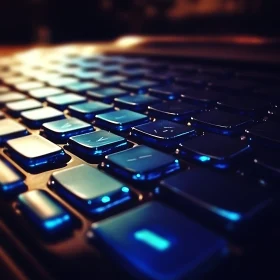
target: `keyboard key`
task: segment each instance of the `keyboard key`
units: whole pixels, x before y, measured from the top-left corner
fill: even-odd
[[[234,139],[226,136],[215,134],[205,134],[205,135],[192,138],[184,142],[179,144],[179,153],[184,157],[200,162],[204,164],[209,164],[217,168],[224,169],[228,168],[235,160],[245,155],[245,151],[249,151],[250,146],[244,141],[238,139]]]
[[[112,75],[108,76],[102,75],[104,76],[97,77],[95,78],[95,82],[96,82],[103,85],[110,86],[118,85],[120,83],[127,80],[127,78],[123,76],[119,75]]]
[[[7,76],[9,77],[5,78],[2,79],[4,83],[8,85],[13,86],[20,83],[28,82],[31,80],[27,77],[23,76]]]
[[[260,212],[271,204],[272,201],[268,194],[261,188],[257,188],[254,184],[250,184],[242,178],[230,175],[221,174],[210,170],[198,168],[176,174],[165,179],[161,182],[162,188],[162,194],[167,196],[170,201],[187,208],[188,206],[188,211],[192,211],[190,207],[197,210],[197,214],[203,218],[209,220],[212,226],[216,223],[221,225],[229,231],[236,230],[239,225],[248,226]],[[183,185],[182,182],[188,182]]]
[[[0,94],[5,93],[9,91],[9,88],[5,86],[0,86]]]
[[[119,71],[121,75],[123,75],[131,78],[140,77],[141,77],[150,73],[151,71],[150,69],[142,68],[125,68]]]
[[[46,123],[45,122],[42,126],[41,132],[49,139],[56,142],[61,143],[66,143],[69,138],[76,135],[83,134],[93,131],[94,131],[94,128],[89,124],[85,122],[75,118],[67,118],[69,119],[64,119]]]
[[[54,189],[58,194],[82,211],[89,215],[94,214],[101,214],[111,209],[118,207],[131,200],[133,196],[130,189],[122,183],[113,178],[90,166],[86,165],[79,165],[79,166],[56,172],[51,176],[50,183],[50,187]]]
[[[122,68],[122,66],[120,65],[114,64],[110,64],[108,65],[104,65],[100,68],[100,72],[101,71],[106,74],[117,74]]]
[[[176,146],[180,142],[181,142],[194,135],[195,135],[195,130],[187,126],[179,124],[166,120],[157,120],[157,121],[137,126],[132,128],[131,133],[132,136],[144,143],[152,145],[158,147],[163,147],[167,148]]]
[[[171,100],[178,99],[182,93],[183,94],[187,89],[186,88],[176,85],[172,84],[174,85],[169,85],[153,88],[149,89],[149,94],[156,97],[167,100]]]
[[[6,107],[9,113],[14,116],[18,117],[19,116],[21,112],[30,110],[40,108],[42,107],[42,103],[36,100],[32,99],[25,99],[27,100],[13,102],[9,103],[6,104]]]
[[[0,97],[0,107],[4,106],[7,103],[11,102],[18,101],[26,99],[26,96],[20,93],[16,92],[7,92],[9,93],[1,94]]]
[[[131,127],[139,125],[148,122],[149,120],[147,116],[142,114],[127,110],[118,110],[120,111],[116,111],[102,114],[96,115],[95,122],[96,126],[100,126],[101,128],[103,127],[109,130],[116,131],[128,131]]]
[[[232,114],[230,113],[215,110],[213,111],[203,112],[195,116],[191,116],[191,122],[192,126],[198,127],[198,128],[203,130],[226,135],[234,135],[244,133],[245,129],[249,127],[253,122],[253,120],[245,116]]]
[[[32,97],[39,100],[43,101],[48,97],[56,95],[60,95],[60,94],[64,93],[64,90],[57,88],[47,87],[42,88],[33,90],[30,90],[28,94]]]
[[[212,75],[202,74],[197,74],[192,76],[179,74],[181,75],[179,75],[175,76],[175,81],[180,84],[188,86],[197,87],[205,87],[213,80],[213,76]]]
[[[51,107],[44,107],[42,108],[36,109],[24,112],[21,113],[21,116],[22,120],[28,127],[33,128],[40,128],[42,125],[44,123],[53,121],[63,119],[65,118],[64,114],[60,111]]]
[[[23,168],[29,172],[38,170],[39,169],[45,169],[49,170],[57,168],[57,167],[65,164],[69,159],[62,148],[46,139],[38,135],[31,135],[7,141],[6,146],[8,153],[15,162]]]
[[[111,172],[128,180],[132,180],[140,182],[145,182],[154,180],[162,177],[175,171],[180,169],[180,165],[179,161],[172,156],[153,149],[146,146],[137,146],[130,149],[106,156],[105,159],[104,165],[101,165],[109,172]]]
[[[96,100],[107,103],[112,103],[114,99],[115,98],[130,94],[126,91],[118,88],[108,87],[105,88],[102,88],[90,91],[87,92],[88,97],[93,99]]]
[[[174,101],[170,101],[168,102],[162,103],[149,106],[148,108],[149,116],[151,116],[155,118],[164,119],[174,121],[183,121],[188,119],[196,113],[201,111],[201,109],[195,105],[191,105],[186,103]]]
[[[144,94],[146,95],[129,95],[117,98],[114,99],[115,108],[116,107],[124,109],[128,109],[139,112],[147,110],[148,106],[153,104],[160,103],[161,103],[161,100],[158,98],[151,96]]]
[[[258,86],[256,83],[249,81],[233,79],[227,80],[218,79],[216,80],[211,80],[211,82],[207,85],[214,89],[219,90],[224,90],[228,92],[243,94],[247,94],[255,88],[258,88],[259,84]]]
[[[0,193],[7,195],[8,194],[13,194],[18,193],[25,190],[24,180],[24,176],[17,171],[12,165],[2,158],[0,156]]]
[[[70,93],[66,93],[60,95],[49,97],[47,99],[48,104],[53,107],[56,108],[61,111],[66,110],[69,105],[78,104],[86,102],[88,100],[84,97],[76,94]]]
[[[34,81],[30,81],[32,82],[28,82],[20,83],[15,85],[15,88],[20,91],[27,91],[35,89],[44,87],[45,85],[43,83]]]
[[[226,242],[222,238],[199,225],[178,212],[164,205],[157,202],[151,202],[114,217],[113,217],[92,225],[92,229],[96,241],[101,248],[108,249],[103,252],[112,252],[111,257],[130,273],[133,278],[164,280],[179,279],[189,279],[198,277],[205,269],[214,268],[228,253]],[[111,234],[116,231],[119,234]]]
[[[31,223],[46,236],[58,237],[60,233],[65,231],[67,232],[71,231],[73,224],[72,218],[69,212],[55,199],[44,190],[33,190],[19,195],[18,198],[19,207],[23,215],[27,217]]]
[[[0,145],[4,144],[7,141],[11,139],[23,136],[28,134],[28,132],[24,126],[13,120],[9,119],[2,119],[4,120],[0,120]]]
[[[65,86],[65,89],[78,94],[85,94],[86,92],[86,91],[94,89],[99,87],[100,86],[96,84],[91,82],[82,82],[84,83],[79,82],[81,83],[72,84]]]
[[[159,83],[154,81],[142,79],[137,79],[139,80],[132,80],[124,82],[123,81],[120,85],[127,90],[130,90],[136,93],[145,93],[150,88],[155,87],[159,85]]]
[[[52,80],[49,80],[47,83],[52,86],[55,87],[62,87],[72,84],[78,83],[79,81],[78,79],[69,77],[59,77],[61,78],[56,78]]]
[[[81,61],[79,64],[80,67],[84,69],[97,69],[99,70],[101,68],[102,64],[100,62],[96,61]]]
[[[75,73],[75,77],[76,77],[82,80],[94,80],[94,79],[102,76],[103,74],[102,72],[98,71],[85,71],[81,70]]]
[[[75,154],[85,159],[90,162],[100,158],[111,153],[115,153],[116,152],[124,149],[128,147],[128,144],[126,139],[122,137],[106,131],[102,130],[72,137],[68,141],[68,146],[71,151]]]

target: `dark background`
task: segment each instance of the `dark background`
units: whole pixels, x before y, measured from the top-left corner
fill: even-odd
[[[231,1],[237,7],[230,13],[225,13],[218,9],[211,14],[191,13],[184,17],[175,19],[168,17],[168,12],[179,1],[184,2],[186,11],[190,6],[201,5],[203,0],[55,0],[0,0],[0,44],[21,44],[33,42],[61,42],[107,40],[112,39],[124,34],[237,34],[270,35],[280,35],[280,22],[279,18],[280,1],[266,0],[215,0],[220,2],[221,7]],[[213,0],[208,0],[209,5],[214,4]]]

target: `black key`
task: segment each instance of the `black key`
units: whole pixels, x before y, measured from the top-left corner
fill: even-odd
[[[266,208],[270,205],[272,201],[267,192],[244,180],[235,176],[222,174],[206,169],[196,168],[183,172],[179,173],[165,179],[161,182],[162,188],[162,193],[168,196],[169,201],[173,201],[176,205],[180,205],[187,208],[194,213],[190,207],[197,210],[196,213],[213,225],[215,222],[230,231],[238,230],[238,226],[247,226]]]
[[[198,72],[204,74],[210,75],[216,77],[225,78],[233,75],[233,70],[228,68],[221,67],[205,66],[201,66],[200,68],[199,66]]]
[[[237,115],[225,112],[215,110],[213,111],[203,112],[195,116],[191,116],[191,121],[192,125],[199,128],[203,130],[217,133],[225,135],[236,135],[245,132],[245,128],[248,128],[253,122],[253,120],[245,116]]]
[[[209,164],[217,168],[224,169],[228,168],[235,160],[245,155],[245,151],[248,151],[250,147],[247,143],[238,139],[234,139],[229,137],[216,134],[208,134],[196,137],[190,139],[183,143],[179,143],[179,151],[182,156],[187,158],[192,159],[205,164]]]
[[[95,82],[99,83],[103,85],[110,86],[118,85],[118,84],[127,80],[127,78],[123,76],[119,75],[102,75],[104,76],[97,77],[95,78]]]
[[[61,76],[61,77],[49,80],[50,81],[47,81],[48,84],[54,87],[64,87],[71,84],[75,84],[79,82],[79,80],[75,78],[71,77],[65,77]]]
[[[27,217],[30,221],[36,227],[46,236],[59,237],[59,234],[63,232],[70,232],[73,225],[73,221],[71,216],[69,212],[55,199],[44,190],[34,190],[18,195],[18,201],[20,209],[23,215]]]
[[[41,168],[45,168],[49,170],[54,169],[61,165],[65,164],[68,160],[64,151],[64,150],[57,145],[42,137],[37,135],[31,135],[7,141],[6,146],[7,150],[9,154],[15,162],[23,168],[28,171],[36,170]]]
[[[131,127],[139,125],[148,122],[149,120],[147,116],[142,114],[127,110],[120,110],[97,115],[96,114],[95,122],[97,126],[103,127],[111,131],[128,131]]]
[[[164,119],[174,121],[183,121],[189,119],[191,115],[193,115],[201,110],[199,107],[185,103],[174,101],[171,101],[167,102],[153,105],[148,107],[148,109],[149,115],[155,118]]]
[[[106,156],[104,164],[102,166],[109,172],[111,172],[126,179],[146,183],[160,178],[175,171],[180,169],[180,165],[179,161],[172,156],[153,149],[146,146],[137,146],[130,149]]]
[[[157,202],[151,202],[114,217],[113,217],[92,225],[92,230],[97,242],[99,242],[100,246],[106,248],[105,252],[112,252],[111,256],[114,258],[114,262],[118,262],[121,266],[131,274],[132,278],[151,279],[159,280],[163,279],[167,280],[176,279],[190,279],[201,274],[205,269],[214,268],[220,260],[224,258],[227,252],[227,247],[226,243],[222,238],[199,225],[178,212]],[[118,234],[112,234],[112,232],[118,232]]]
[[[47,99],[48,104],[53,107],[63,111],[64,110],[70,105],[83,103],[87,101],[86,97],[81,96],[76,94],[70,93],[65,93],[65,94],[49,97]]]
[[[31,90],[41,88],[45,86],[44,83],[39,82],[35,81],[31,81],[27,82],[21,83],[15,85],[15,87],[17,90],[25,92]]]
[[[128,95],[123,97],[115,98],[114,101],[115,107],[126,109],[128,109],[139,112],[147,110],[148,106],[153,104],[160,103],[161,103],[161,100],[155,97],[154,97],[147,95]]]
[[[88,97],[93,99],[96,100],[107,103],[112,103],[114,99],[115,98],[130,94],[126,91],[118,88],[110,87],[105,87],[107,88],[102,88],[90,91],[87,92]]]
[[[124,82],[123,82],[119,85],[122,85],[120,86],[128,90],[130,90],[137,93],[144,93],[150,88],[158,86],[159,84],[158,82],[144,79],[140,79],[136,80],[131,80]]]
[[[27,99],[25,100],[8,103],[6,104],[6,108],[10,114],[17,117],[19,116],[21,112],[30,110],[40,108],[43,106],[42,103],[34,99]]]
[[[213,76],[204,74],[198,74],[193,76],[183,75],[179,75],[175,77],[175,81],[180,84],[189,86],[200,87],[204,87],[208,85],[213,79]]]
[[[172,100],[177,99],[189,88],[185,88],[177,85],[171,84],[173,85],[169,85],[153,88],[149,89],[149,94],[156,97],[167,100]]]
[[[263,144],[271,147],[272,148],[280,148],[280,136],[279,125],[280,124],[271,122],[267,121],[269,122],[264,122],[252,127],[247,129],[246,131],[253,142],[254,143],[263,143]]]
[[[0,94],[5,93],[9,91],[9,88],[5,86],[0,86]]]
[[[11,102],[18,101],[26,99],[26,96],[20,93],[16,92],[10,92],[2,94],[0,96],[0,107],[2,107],[7,103]]]
[[[21,115],[22,120],[28,127],[33,128],[40,128],[42,125],[44,123],[53,121],[63,119],[65,118],[64,114],[60,111],[51,107],[43,107],[43,108],[31,110],[30,111],[22,112]]]
[[[216,79],[218,80],[213,80],[207,85],[214,89],[219,90],[224,90],[228,93],[231,92],[233,93],[246,94],[259,86],[255,83],[250,81],[241,80],[233,79],[228,80]]]
[[[25,190],[24,180],[24,176],[18,171],[9,163],[4,159],[0,157],[0,193],[4,194],[5,195],[11,194],[15,194]]]
[[[195,64],[173,64],[175,65],[171,65],[170,68],[171,70],[185,73],[193,73],[193,74],[198,72],[198,69],[200,69],[200,66]]]
[[[39,100],[43,101],[47,98],[51,96],[58,95],[62,95],[60,94],[64,93],[64,90],[63,90],[59,88],[46,87],[42,88],[33,90],[30,90],[28,94],[32,97]]]
[[[42,126],[41,133],[49,139],[55,142],[62,143],[66,143],[69,138],[73,136],[88,133],[95,130],[94,129],[90,124],[75,118],[67,118],[69,119],[65,119],[44,123]]]
[[[72,84],[65,86],[65,89],[78,94],[84,94],[88,91],[99,87],[100,86],[95,83],[89,82],[78,82],[80,83]]]
[[[72,137],[68,140],[68,148],[74,153],[83,158],[87,159],[87,161],[92,161],[109,154],[114,153],[127,148],[128,147],[128,143],[126,139],[122,137],[106,131],[102,130],[85,134]]]
[[[155,81],[159,81],[164,83],[172,81],[173,79],[178,73],[176,73],[172,71],[158,71],[160,72],[155,72],[147,73],[145,76],[146,79],[149,79]]]
[[[9,119],[2,119],[4,120],[0,120],[0,145],[4,144],[7,141],[11,139],[27,135],[28,133],[27,129],[23,126],[17,122],[13,120]]]
[[[144,143],[158,147],[175,147],[178,143],[183,141],[192,136],[195,135],[195,130],[187,126],[178,124],[167,120],[158,120],[156,121],[145,124],[138,126],[132,128],[131,133],[132,136]]]
[[[111,209],[119,207],[132,199],[133,195],[130,189],[122,183],[113,178],[90,166],[86,165],[80,165],[65,170],[56,172],[51,176],[50,185],[58,194],[82,211],[89,215],[96,214],[96,215],[101,214]]]
[[[97,114],[101,114],[115,110],[113,109],[115,108],[111,105],[95,101],[97,102],[90,102],[79,104],[69,106],[68,109],[71,115],[73,116],[89,122],[93,121],[93,120]]]

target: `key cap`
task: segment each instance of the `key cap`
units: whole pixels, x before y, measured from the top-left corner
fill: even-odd
[[[137,80],[131,80],[124,82],[120,83],[120,86],[127,90],[130,90],[136,93],[145,93],[150,88],[155,87],[159,85],[159,83],[154,81],[143,79],[139,79]]]
[[[68,148],[75,154],[84,158],[89,162],[93,162],[101,157],[102,157],[111,153],[114,153],[127,148],[128,144],[127,140],[124,138],[109,132],[102,130],[97,131],[81,135],[70,137],[68,141]]]
[[[178,74],[175,78],[176,83],[183,85],[195,87],[205,87],[213,80],[213,76],[205,74],[197,74],[192,76],[181,74],[179,76]]]
[[[90,124],[75,118],[67,118],[69,119],[64,119],[46,123],[45,122],[42,126],[41,133],[49,139],[55,142],[62,143],[66,143],[69,138],[76,135],[88,133],[95,130],[94,129]]]
[[[26,99],[26,96],[20,93],[16,92],[7,92],[9,93],[1,94],[0,97],[0,107],[2,107],[7,103],[11,102],[18,101]]]
[[[139,112],[147,110],[148,106],[153,104],[160,103],[161,103],[161,100],[158,98],[151,96],[144,94],[146,95],[129,95],[117,98],[114,99],[115,108],[116,107],[124,109],[130,109],[130,110]]]
[[[23,136],[28,134],[28,132],[24,126],[13,120],[9,119],[2,119],[4,120],[0,120],[0,146],[4,144],[7,141],[11,139]]]
[[[209,231],[180,213],[164,205],[157,202],[151,202],[114,217],[113,217],[92,225],[91,229],[94,235],[96,241],[106,254],[112,252],[111,257],[130,273],[132,278],[151,279],[161,280],[182,279],[190,279],[197,276],[210,267],[213,269],[228,253],[226,242],[219,236]],[[111,234],[116,231],[119,234]]]
[[[185,103],[180,102],[176,101],[171,101],[163,103],[162,103],[149,106],[148,109],[149,116],[160,119],[164,119],[172,121],[183,121],[188,119],[196,113],[202,111],[199,107]]]
[[[234,139],[226,136],[215,134],[205,134],[205,135],[192,138],[184,142],[179,144],[179,153],[184,157],[200,162],[204,164],[209,164],[217,168],[224,169],[229,168],[236,160],[241,158],[249,151],[250,147],[247,143],[238,139]]]
[[[18,164],[23,168],[29,172],[41,169],[45,169],[49,170],[54,169],[64,164],[69,160],[62,148],[46,139],[38,135],[30,135],[23,137],[7,141],[6,146],[8,153],[14,161]]]
[[[140,182],[145,183],[145,182],[155,180],[173,172],[180,169],[180,165],[179,161],[172,156],[168,154],[158,151],[146,146],[137,146],[130,149],[106,156],[104,163],[102,167],[109,172],[126,179]]]
[[[63,93],[65,94],[54,96],[49,97],[45,100],[47,100],[48,104],[49,105],[61,111],[66,110],[69,105],[78,104],[86,102],[88,100],[84,97],[76,94],[70,93]]]
[[[75,73],[75,77],[76,77],[82,80],[94,80],[94,79],[102,76],[103,74],[102,72],[98,71],[86,71],[80,70],[79,72]]]
[[[89,90],[91,90],[99,87],[99,85],[95,83],[89,82],[83,82],[85,83],[78,82],[80,83],[72,84],[65,86],[65,89],[78,94],[84,94]]]
[[[0,94],[5,93],[9,91],[9,88],[5,86],[0,86]]]
[[[15,85],[15,88],[20,91],[24,91],[23,92],[35,89],[44,87],[45,86],[44,83],[33,81],[31,82],[29,82],[19,83]]]
[[[56,191],[60,196],[67,200],[73,205],[88,215],[97,215],[118,207],[131,200],[133,197],[131,190],[122,183],[111,177],[88,165],[80,165],[65,170],[56,172],[51,176],[50,183],[50,187]]]
[[[144,143],[158,147],[170,148],[175,147],[178,143],[183,141],[192,136],[195,135],[195,130],[187,126],[178,124],[167,120],[157,120],[157,121],[137,126],[132,128],[131,133],[132,136]]]
[[[131,127],[139,125],[148,122],[149,120],[147,116],[142,114],[127,110],[118,110],[120,111],[116,111],[102,114],[96,115],[95,122],[96,126],[100,126],[101,128],[103,127],[111,131],[128,131]]]
[[[64,93],[64,90],[57,88],[47,87],[42,88],[33,90],[30,90],[28,94],[33,98],[37,99],[41,101],[43,101],[48,97],[56,95],[60,95],[60,94]]]
[[[238,226],[248,227],[253,221],[255,217],[271,204],[272,200],[264,190],[255,186],[255,184],[250,184],[242,178],[230,175],[221,174],[211,170],[199,168],[193,169],[176,174],[165,179],[161,183],[162,189],[162,193],[175,203],[189,209],[188,211],[192,211],[197,210],[196,214],[208,221],[213,225],[216,224],[225,228],[230,231],[238,230]],[[188,182],[183,185],[182,182]]]
[[[40,108],[42,107],[42,103],[34,99],[25,99],[27,100],[13,102],[5,104],[8,111],[11,115],[16,117],[20,116],[20,114],[21,112],[30,110]]]
[[[24,176],[17,170],[7,161],[1,157],[0,158],[0,192],[5,195],[16,194],[20,192],[25,190],[24,180]]]
[[[9,77],[5,78],[2,79],[4,83],[8,85],[13,86],[17,84],[30,81],[30,78],[22,76],[7,76]]]
[[[60,120],[65,118],[64,114],[60,111],[51,107],[44,107],[42,108],[36,109],[24,112],[21,113],[21,116],[22,120],[28,127],[33,128],[37,128],[37,129],[41,127],[43,123],[52,122],[50,121]]]
[[[247,93],[257,88],[258,88],[258,84],[255,83],[250,81],[240,80],[234,79],[224,80],[219,79],[215,80],[211,80],[211,82],[207,85],[214,89],[219,90],[224,90],[228,92],[236,93],[241,94],[249,94]]]
[[[111,105],[95,101],[97,102],[90,102],[79,104],[69,106],[68,109],[71,115],[78,118],[89,122],[93,121],[93,120],[97,114],[101,114],[109,112],[114,110],[114,107]]]
[[[151,70],[146,68],[124,68],[119,71],[121,75],[122,75],[126,76],[130,78],[142,77],[146,75],[151,72]]]
[[[108,87],[104,88],[102,88],[91,91],[88,91],[87,94],[89,98],[100,101],[106,103],[112,103],[115,97],[116,98],[122,96],[128,95],[130,93],[126,91],[118,88]]]
[[[78,79],[69,77],[65,77],[61,76],[60,78],[56,78],[52,80],[49,80],[47,83],[52,86],[55,87],[62,87],[72,84],[78,83],[79,81]]]
[[[105,86],[112,86],[117,85],[122,82],[127,80],[127,78],[123,76],[119,75],[111,75],[107,76],[103,75],[104,76],[96,77],[94,81]]]
[[[63,232],[71,232],[73,221],[71,215],[60,203],[44,190],[33,190],[19,195],[18,198],[19,207],[23,214],[36,228],[42,232],[42,234],[48,237],[58,237]]]
[[[149,94],[156,97],[166,100],[171,100],[178,99],[182,93],[183,94],[186,90],[186,88],[177,85],[171,84],[173,85],[169,85],[153,88],[149,89]]]
[[[84,69],[95,69],[99,70],[101,68],[102,64],[100,62],[94,61],[81,61],[79,64],[80,67]]]
[[[114,64],[110,64],[108,65],[104,65],[100,68],[100,72],[101,71],[106,74],[108,75],[109,74],[117,74],[122,68],[122,66],[120,65]]]
[[[229,113],[215,110],[213,111],[203,112],[195,116],[191,116],[191,122],[192,126],[196,127],[203,130],[225,135],[237,135],[245,132],[245,128],[249,127],[254,121],[248,117]]]

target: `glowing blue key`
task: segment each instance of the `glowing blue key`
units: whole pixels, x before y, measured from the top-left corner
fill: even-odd
[[[110,197],[109,196],[106,196],[102,197],[101,201],[104,203],[106,203],[110,202]]]
[[[199,157],[195,157],[202,162],[205,162],[210,161],[210,157],[206,156],[197,156]]]
[[[130,191],[128,187],[122,187],[122,191],[126,193]]]
[[[171,245],[171,243],[167,240],[155,233],[147,229],[145,229],[135,232],[134,237],[138,240],[146,244],[155,249],[160,251],[164,251],[168,249]]]

